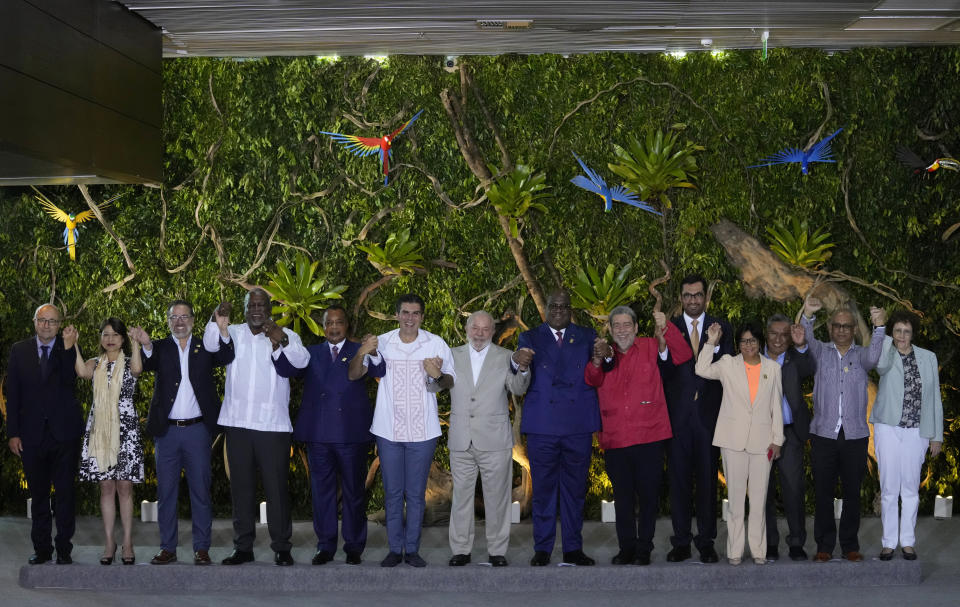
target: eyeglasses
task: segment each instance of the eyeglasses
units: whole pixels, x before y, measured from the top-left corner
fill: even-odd
[[[833,330],[842,331],[851,331],[855,329],[856,325],[852,324],[832,323],[831,326]]]
[[[53,326],[57,326],[62,322],[58,319],[44,318],[36,318],[35,321],[38,325]]]
[[[740,345],[754,345],[758,344],[758,340],[755,338],[744,338],[739,340]]]
[[[547,307],[552,311],[564,311],[569,310],[573,307],[569,304],[551,304]]]
[[[681,299],[685,300],[698,299],[702,299],[706,296],[704,292],[698,292],[694,293],[681,293]]]
[[[180,321],[185,321],[194,317],[190,314],[185,314],[183,315],[168,315],[168,319],[175,322]]]

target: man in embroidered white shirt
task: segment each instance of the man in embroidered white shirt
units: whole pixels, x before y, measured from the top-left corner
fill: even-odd
[[[424,313],[424,301],[417,294],[406,294],[397,299],[396,311],[399,328],[376,337],[366,336],[358,353],[351,362],[350,379],[362,377],[364,364],[379,365],[382,359],[386,364],[386,372],[379,384],[371,432],[376,440],[383,481],[389,552],[380,564],[384,567],[392,567],[404,561],[415,567],[423,567],[427,564],[418,553],[425,502],[426,485],[438,437],[441,433],[437,409],[436,392],[453,387],[456,378],[451,350],[442,338],[420,328]]]
[[[229,340],[234,344],[235,358],[227,367],[224,399],[218,422],[225,429],[227,456],[230,465],[231,491],[234,519],[234,552],[221,562],[226,565],[237,565],[254,560],[253,548],[257,510],[256,501],[256,469],[261,469],[261,481],[266,495],[268,527],[276,565],[292,565],[291,547],[292,525],[287,481],[292,427],[289,414],[289,380],[279,375],[274,363],[283,357],[293,368],[302,369],[309,363],[309,354],[296,333],[276,325],[269,316],[272,306],[269,293],[255,287],[246,294],[244,305],[246,323],[228,325]],[[204,336],[204,348],[213,353],[219,349],[220,332],[216,323],[212,321],[207,324]],[[222,304],[215,313],[216,317],[229,316],[230,304]]]

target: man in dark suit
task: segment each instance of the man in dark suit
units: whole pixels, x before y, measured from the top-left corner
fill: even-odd
[[[75,477],[78,465],[83,428],[82,411],[74,395],[76,383],[74,337],[67,343],[57,335],[62,319],[58,307],[48,304],[39,307],[34,314],[35,336],[17,343],[12,347],[7,367],[6,385],[7,393],[8,446],[13,453],[21,458],[32,502],[32,526],[31,537],[35,552],[29,559],[29,564],[41,564],[50,560],[55,546],[57,564],[71,564],[72,539],[75,529]],[[50,491],[51,482],[55,490],[54,511],[57,529],[57,536],[52,540],[52,525]]]
[[[779,458],[773,460],[766,503],[767,560],[779,559],[779,534],[776,516],[776,475],[780,479],[783,507],[788,526],[787,542],[791,559],[796,561],[807,560],[808,556],[803,547],[806,539],[805,518],[805,494],[803,460],[804,446],[809,436],[810,413],[801,390],[801,382],[815,373],[815,364],[807,352],[803,326],[798,324],[791,325],[790,320],[782,314],[775,314],[767,320],[765,355],[780,364],[782,380],[784,441]]]
[[[335,304],[325,311],[322,319],[326,341],[309,347],[310,359],[307,368],[297,369],[282,358],[276,362],[279,375],[297,376],[305,379],[302,402],[294,429],[293,438],[306,444],[310,473],[314,528],[318,541],[312,565],[322,565],[332,560],[337,549],[338,529],[337,487],[339,482],[342,492],[342,532],[347,564],[360,564],[367,537],[366,498],[365,482],[368,458],[373,437],[370,432],[373,412],[364,379],[350,380],[348,374],[350,362],[360,349],[360,344],[347,340],[348,321],[344,308]],[[385,363],[370,368],[364,367],[367,377],[382,377],[385,371]]]
[[[576,565],[594,565],[595,561],[582,551],[582,537],[583,511],[592,450],[592,433],[600,429],[600,416],[596,392],[584,380],[585,367],[591,359],[596,334],[594,330],[571,323],[571,306],[569,294],[561,289],[548,298],[547,322],[520,335],[518,348],[531,350],[535,356],[530,368],[532,376],[523,406],[521,432],[526,434],[533,486],[532,508],[535,554],[531,561],[531,566],[543,566],[549,564],[555,541],[557,511],[559,505],[564,563]]]
[[[721,341],[714,349],[713,361],[733,352],[732,343],[733,332],[727,321],[705,314],[707,282],[702,276],[692,275],[683,279],[681,286],[681,304],[684,312],[671,320],[692,348],[694,356],[690,361],[677,366],[665,376],[665,390],[673,433],[668,450],[669,455],[670,507],[674,534],[671,538],[672,549],[667,556],[667,562],[681,562],[691,557],[691,542],[695,543],[703,563],[715,563],[719,559],[714,547],[717,525],[716,501],[719,451],[712,443],[722,397],[720,381],[703,379],[695,374],[694,367],[702,343],[706,347],[705,330],[714,323],[719,323],[722,329]],[[692,536],[692,505],[695,501],[698,535]]]
[[[156,371],[153,397],[148,411],[147,430],[154,438],[157,473],[158,523],[161,539],[161,549],[150,562],[157,566],[177,561],[178,525],[178,499],[181,469],[185,474],[190,494],[194,559],[196,565],[211,565],[208,551],[211,543],[212,510],[211,505],[211,443],[217,432],[217,421],[220,409],[220,399],[215,389],[212,371],[214,367],[224,366],[234,359],[233,344],[221,341],[219,352],[212,353],[203,348],[202,339],[193,335],[194,317],[192,304],[183,300],[176,300],[168,307],[167,318],[171,337],[152,341],[144,330],[136,328],[130,330],[130,337],[142,346],[143,371]],[[227,321],[218,319],[225,335]]]

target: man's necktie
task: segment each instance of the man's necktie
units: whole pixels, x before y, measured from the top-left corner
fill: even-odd
[[[563,335],[561,331],[556,331],[556,343],[557,347],[562,347]]]
[[[697,328],[698,320],[692,320],[691,323],[692,327],[690,336],[691,346],[695,357],[696,355],[697,357],[700,343],[700,336]]]
[[[339,352],[339,347],[337,346],[333,346],[331,352],[332,356],[332,360],[335,362],[338,356]]]
[[[40,367],[41,373],[44,378],[47,376],[49,363],[49,352],[50,346],[46,345],[40,345],[42,352],[40,359]]]

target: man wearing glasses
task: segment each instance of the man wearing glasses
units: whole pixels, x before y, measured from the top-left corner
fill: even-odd
[[[714,347],[713,362],[717,361],[725,354],[733,355],[732,339],[733,331],[727,321],[705,314],[707,281],[700,275],[690,275],[683,279],[681,286],[681,302],[683,314],[671,320],[692,348],[694,358],[665,372],[665,389],[673,434],[668,447],[671,515],[674,534],[671,538],[672,548],[665,559],[670,562],[680,562],[691,558],[691,542],[697,547],[702,563],[715,563],[719,560],[714,545],[717,529],[717,514],[716,509],[719,448],[713,446],[714,434],[722,397],[722,387],[719,381],[705,379],[695,374],[694,367],[702,345],[706,347],[705,329],[715,323],[720,323],[722,334],[719,343]],[[692,502],[695,506],[697,522],[697,536],[692,535]]]
[[[57,307],[47,304],[39,307],[34,313],[35,336],[17,343],[11,349],[6,375],[7,400],[8,446],[15,455],[21,458],[32,502],[32,524],[31,537],[35,551],[28,561],[32,566],[50,561],[55,547],[57,564],[71,564],[72,539],[75,529],[75,489],[74,482],[79,460],[81,437],[84,429],[82,411],[74,395],[76,379],[74,342],[66,343],[58,334],[62,315]],[[52,525],[50,491],[51,483],[55,491],[54,513],[57,529],[57,536],[52,540]]]
[[[129,337],[142,346],[143,370],[156,372],[153,395],[148,414],[146,429],[154,438],[157,475],[158,515],[161,549],[150,562],[156,566],[177,562],[178,526],[178,500],[181,472],[184,471],[190,494],[194,563],[199,566],[212,564],[208,552],[211,542],[212,511],[211,502],[211,443],[217,432],[217,421],[220,411],[220,400],[214,385],[213,368],[224,366],[234,359],[234,350],[227,333],[228,317],[217,317],[221,338],[219,351],[212,353],[203,348],[202,339],[193,335],[194,317],[192,303],[177,299],[168,307],[167,316],[170,337],[152,341],[146,331],[136,328],[129,330]]]
[[[810,426],[811,464],[814,478],[815,500],[814,536],[817,546],[815,562],[830,561],[837,538],[837,528],[834,517],[833,498],[838,478],[841,484],[843,504],[839,527],[839,540],[843,557],[852,562],[863,561],[858,538],[860,518],[860,490],[866,466],[869,431],[867,424],[867,373],[878,364],[884,339],[885,311],[871,306],[870,313],[874,328],[869,349],[853,343],[858,321],[849,309],[841,308],[833,312],[828,325],[831,342],[821,342],[814,338],[814,314],[823,307],[818,298],[810,297],[806,300],[801,321],[810,353],[816,362],[813,399],[814,405],[813,418]]]
[[[592,357],[596,334],[594,330],[571,323],[571,300],[567,291],[559,290],[549,296],[546,322],[519,335],[519,348],[533,351],[535,358],[529,369],[532,375],[523,406],[521,432],[526,434],[533,486],[532,511],[535,553],[531,561],[532,566],[548,566],[554,548],[558,507],[562,534],[563,562],[570,565],[589,566],[596,562],[582,551],[583,512],[592,450],[592,434],[601,428],[596,390],[585,382],[585,370]]]

